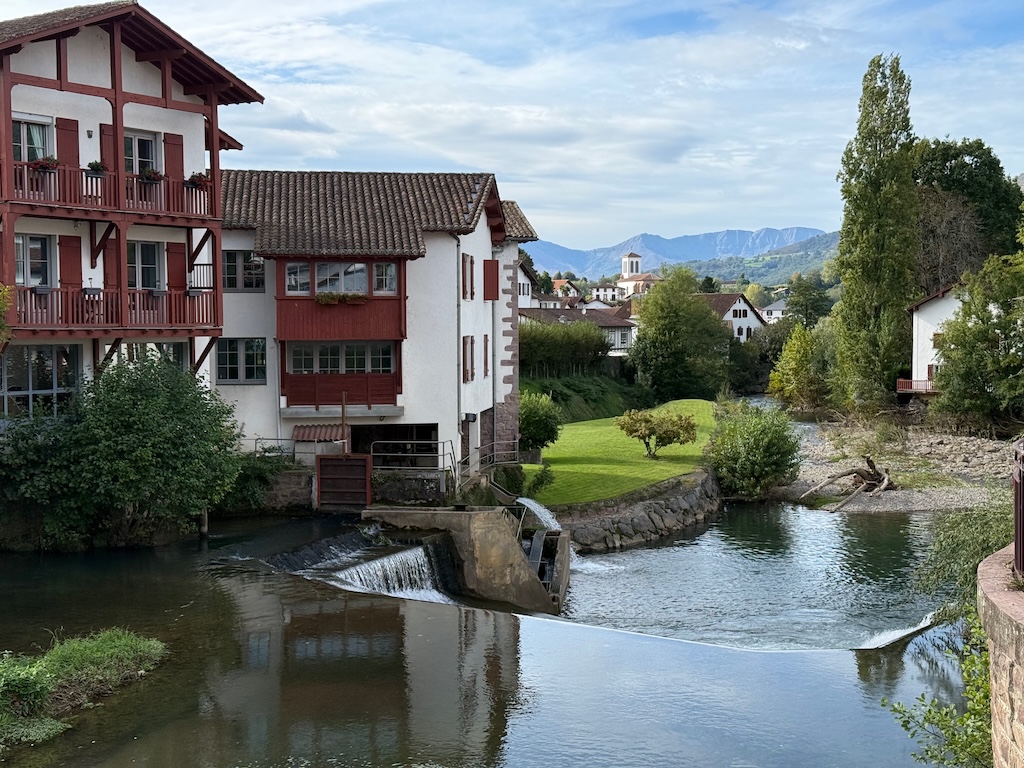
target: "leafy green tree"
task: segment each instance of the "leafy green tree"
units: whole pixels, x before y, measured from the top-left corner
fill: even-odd
[[[727,380],[729,345],[733,334],[697,292],[697,278],[691,270],[668,266],[664,280],[655,284],[639,306],[639,334],[630,353],[630,360],[636,371],[638,383],[650,390],[658,402],[690,397],[703,398],[713,397]]]
[[[98,535],[117,545],[148,544],[162,528],[193,529],[200,515],[219,501],[230,488],[238,471],[237,436],[231,407],[196,379],[154,356],[109,366],[92,380],[85,383],[65,416],[55,419],[15,420],[0,440],[0,502],[7,511],[29,511],[41,522],[43,541],[71,547]]]
[[[1013,253],[1016,249],[1016,235],[1021,216],[1021,206],[1024,202],[1024,193],[1014,179],[1008,176],[991,148],[980,139],[963,139],[958,142],[947,139],[918,140],[915,147],[915,178],[920,186],[937,188],[957,195],[971,204],[979,219],[983,243],[982,261],[990,255]],[[979,263],[968,269],[981,267]]]
[[[803,324],[805,328],[812,328],[817,324],[818,320],[829,313],[832,303],[824,289],[816,286],[810,281],[797,274],[791,283],[789,295],[787,299],[787,314]]]
[[[675,443],[680,445],[696,441],[696,425],[692,416],[660,410],[628,410],[621,416],[614,419],[615,425],[628,436],[638,440],[644,445],[647,458],[655,459],[658,449]]]
[[[799,408],[808,409],[821,405],[825,398],[826,390],[823,372],[818,369],[814,340],[811,331],[801,324],[797,324],[784,346],[780,357],[769,378],[768,393],[776,396],[788,404]]]
[[[718,424],[705,449],[705,454],[723,491],[728,495],[751,499],[760,498],[772,487],[794,480],[799,466],[799,442],[786,415],[777,409],[761,409],[742,402],[717,409]]]
[[[10,329],[6,321],[6,314],[11,305],[12,297],[12,290],[10,286],[0,284],[0,344],[7,342],[11,337]]]
[[[537,291],[542,295],[551,295],[554,293],[553,280],[552,276],[545,270],[538,275]]]
[[[760,283],[750,283],[743,292],[745,297],[756,307],[763,308],[772,302],[765,288]]]
[[[720,283],[713,277],[707,274],[702,280],[698,288],[698,292],[707,294],[720,292]]]
[[[843,285],[843,294],[835,309],[838,323],[838,362],[845,391],[843,400],[854,405],[878,404],[893,399],[898,372],[908,364],[911,344],[910,321],[906,309],[915,296],[914,269],[919,246],[918,203],[913,174],[913,138],[909,110],[910,83],[900,67],[899,56],[873,57],[864,76],[856,137],[847,144],[838,176],[844,201],[844,214],[836,263]]]
[[[537,450],[555,442],[559,435],[563,418],[560,410],[549,395],[522,391],[520,395],[519,412],[519,449],[525,451]]]
[[[965,289],[961,293],[962,303],[953,318],[945,322],[935,340],[940,362],[935,378],[939,394],[934,404],[935,411],[988,421],[1017,423],[1024,414],[1024,378],[1019,374],[1024,366],[1024,310],[1019,299],[1024,293],[1024,254],[1011,257],[992,256],[978,274],[968,277]]]

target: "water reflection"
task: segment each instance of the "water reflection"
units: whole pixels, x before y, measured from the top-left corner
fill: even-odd
[[[944,696],[947,685],[913,641],[889,653],[839,651],[784,653],[742,651],[465,607],[425,603],[342,591],[327,584],[271,570],[246,555],[272,549],[269,539],[297,543],[314,534],[287,526],[254,536],[214,540],[208,553],[184,547],[106,559],[1,558],[0,600],[18,610],[4,616],[5,641],[10,627],[36,627],[63,614],[68,632],[119,622],[169,641],[173,656],[146,680],[76,718],[74,731],[31,754],[32,766],[76,765],[84,768],[286,766],[422,766],[504,768],[559,765],[754,766],[785,768],[912,766],[911,743],[876,700],[880,691],[909,701],[922,690]],[[799,563],[807,545],[799,528],[789,525],[789,556]],[[691,594],[702,587],[691,581],[676,612],[686,613]],[[28,643],[38,630],[19,629],[13,635]]]

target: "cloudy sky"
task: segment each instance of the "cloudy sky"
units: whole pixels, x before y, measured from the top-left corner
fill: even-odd
[[[501,197],[518,201],[542,238],[578,249],[612,245],[642,231],[669,237],[727,229],[799,226],[838,230],[843,206],[835,179],[843,149],[854,133],[861,79],[872,55],[896,53],[912,82],[911,115],[918,136],[982,139],[995,150],[1008,174],[1024,173],[1024,4],[1017,0],[842,0],[751,0],[747,2],[696,0],[255,0],[142,0],[142,5],[266,96],[265,104],[223,108],[222,127],[246,146],[223,156],[226,167],[402,171],[489,171],[497,174]],[[74,0],[2,0],[0,18],[26,15],[74,4]]]

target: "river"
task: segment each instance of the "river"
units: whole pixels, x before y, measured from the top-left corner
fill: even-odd
[[[147,678],[75,717],[73,729],[51,743],[13,755],[8,764],[29,766],[269,768],[304,766],[392,766],[517,768],[521,766],[704,766],[803,768],[911,767],[913,744],[878,702],[884,696],[911,702],[921,691],[949,702],[959,698],[960,682],[941,650],[943,638],[934,629],[880,649],[848,650],[881,642],[882,633],[914,626],[932,606],[906,589],[909,574],[928,540],[923,518],[846,516],[787,507],[732,507],[714,526],[657,547],[582,559],[574,570],[566,619],[523,616],[499,610],[357,593],[269,567],[261,559],[340,532],[345,526],[334,520],[217,524],[207,543],[191,542],[146,551],[60,555],[0,554],[0,647],[25,653],[46,646],[53,632],[72,635],[117,624],[167,641],[173,655]]]

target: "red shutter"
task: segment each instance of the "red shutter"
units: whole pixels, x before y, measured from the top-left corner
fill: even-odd
[[[469,377],[471,381],[475,380],[475,336],[470,336],[470,370]]]
[[[82,274],[82,251],[81,238],[77,236],[69,236],[61,235],[58,240],[59,264],[60,283],[62,287],[75,288],[81,288],[83,279]]]
[[[104,287],[108,289],[120,287],[120,276],[118,258],[117,239],[113,236],[104,248],[103,253],[103,265]]]
[[[164,165],[163,172],[172,180],[179,181],[184,179],[183,136],[176,134],[166,133],[163,138]]]
[[[108,169],[113,172],[117,170],[115,137],[114,136],[113,126],[108,124],[100,124],[100,159]]]
[[[929,364],[927,367],[927,380],[930,381],[934,380],[934,376],[936,368],[935,364]]]
[[[166,260],[166,269],[167,289],[185,290],[187,286],[186,244],[169,242],[165,244]]]
[[[489,362],[490,350],[489,335],[485,334],[483,337],[483,374],[484,378],[489,377]]]
[[[468,287],[469,282],[468,273],[468,257],[463,253],[462,260],[462,298],[467,300],[469,296]]]
[[[485,301],[495,301],[499,299],[499,261],[495,259],[487,259],[483,261],[484,279],[484,293],[483,297]]]
[[[71,168],[80,168],[80,152],[78,132],[78,120],[57,117],[55,121],[57,156],[61,165]]]
[[[469,337],[463,335],[462,340],[462,354],[463,358],[462,363],[462,379],[463,383],[467,383],[469,380]]]
[[[470,293],[469,298],[474,300],[475,296],[475,258],[471,255],[469,258],[470,280]]]

